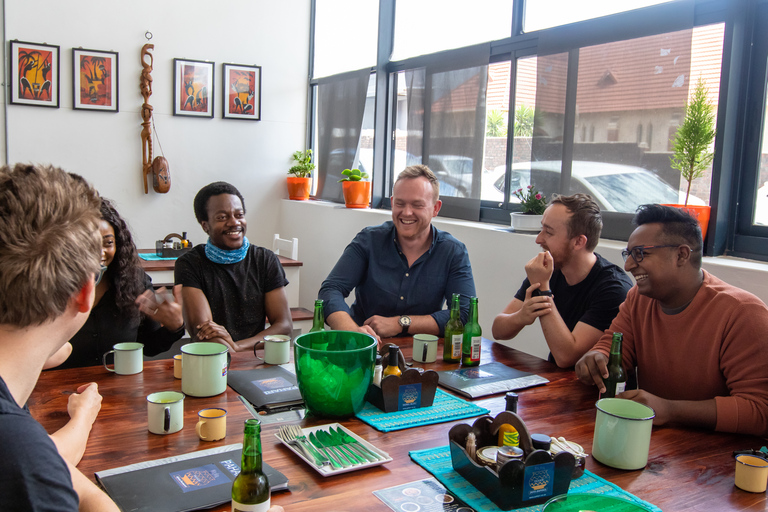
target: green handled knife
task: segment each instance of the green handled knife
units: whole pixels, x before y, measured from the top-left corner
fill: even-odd
[[[335,456],[326,448],[322,444],[318,439],[314,432],[310,432],[309,437],[311,444],[326,456],[329,460],[334,469],[341,469],[342,465],[338,462]]]
[[[341,463],[345,467],[349,467],[359,463],[356,459],[351,458],[347,452],[336,446],[334,441],[328,432],[319,429],[315,431],[317,439],[330,451],[337,455]]]
[[[354,438],[340,428],[334,430],[331,426],[330,430],[333,437],[339,442],[343,443],[348,447],[353,449],[360,455],[364,457],[371,462],[375,462],[379,460],[384,460],[384,457],[366,447]]]

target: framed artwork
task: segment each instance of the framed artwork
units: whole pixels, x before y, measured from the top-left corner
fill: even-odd
[[[118,53],[78,48],[73,48],[73,109],[118,112]]]
[[[181,116],[204,117],[213,118],[213,93],[214,85],[213,78],[214,62],[188,60],[184,59],[174,59],[174,107],[173,114]]]
[[[261,98],[260,92],[261,86],[261,66],[253,66],[234,64],[223,64],[223,78],[222,82],[223,96],[223,118],[250,120],[255,121],[260,120]]]
[[[17,41],[10,41],[11,55],[10,63],[11,92],[10,103],[15,104],[59,108],[60,75],[59,64],[59,46]]]

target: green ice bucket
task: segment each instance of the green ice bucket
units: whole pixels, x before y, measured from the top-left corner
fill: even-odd
[[[377,350],[377,342],[372,336],[358,332],[342,331],[320,331],[301,335],[294,340],[294,357],[298,386],[308,412],[316,416],[339,418],[352,416],[363,408],[367,390],[371,383]]]

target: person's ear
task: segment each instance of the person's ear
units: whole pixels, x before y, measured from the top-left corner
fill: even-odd
[[[203,230],[206,234],[210,234],[209,231],[209,225],[207,221],[200,221],[201,226]]]
[[[587,236],[582,234],[577,236],[572,239],[573,245],[573,250],[585,248],[587,244],[588,240]]]
[[[680,245],[677,250],[677,262],[678,266],[682,266],[682,265],[690,263],[691,257],[691,252],[692,252],[690,247],[686,245]]]
[[[440,210],[442,205],[442,201],[438,199],[435,204],[433,208],[433,215],[431,216],[435,217],[437,216]]]
[[[95,286],[94,279],[92,278],[87,280],[73,298],[73,300],[78,312],[83,313],[88,313],[92,307],[95,294]]]

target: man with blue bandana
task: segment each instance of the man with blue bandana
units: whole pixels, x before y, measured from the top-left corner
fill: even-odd
[[[282,334],[290,335],[293,329],[290,309],[284,288],[288,283],[278,257],[270,250],[250,244],[245,235],[246,231],[245,207],[243,197],[233,185],[225,182],[215,182],[201,188],[194,200],[195,217],[209,237],[206,244],[196,246],[177,260],[175,267],[175,283],[183,285],[182,292],[184,318],[193,340],[217,342],[225,345],[232,351],[249,351],[267,335]],[[267,318],[271,326],[265,329]]]

